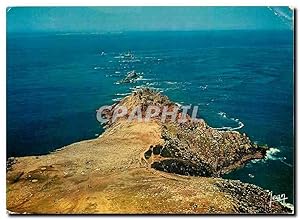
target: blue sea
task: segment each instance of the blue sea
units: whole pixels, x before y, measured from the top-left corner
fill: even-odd
[[[104,131],[96,119],[96,109],[103,105],[111,104],[120,99],[136,88],[146,86],[160,90],[172,100],[183,105],[199,105],[199,117],[204,118],[209,125],[217,128],[230,127],[246,133],[252,141],[271,147],[265,160],[254,161],[224,177],[255,184],[273,191],[273,194],[286,194],[293,204],[294,137],[293,118],[293,32],[288,30],[284,31],[237,31],[157,32],[74,33],[7,33],[7,156],[41,155],[77,141],[94,138]],[[135,83],[123,84],[117,83],[132,69],[141,74],[142,78]]]

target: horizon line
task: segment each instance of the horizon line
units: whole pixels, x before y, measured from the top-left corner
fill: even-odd
[[[264,28],[266,29],[260,28],[257,29],[253,28],[251,28],[246,29],[199,29],[183,30],[185,29],[179,30],[181,29],[175,30],[125,30],[120,30],[112,31],[114,30],[108,31],[97,31],[89,30],[75,31],[70,30],[66,31],[56,30],[44,30],[24,31],[10,31],[6,30],[6,33],[21,33],[19,34],[26,33],[54,33],[75,34],[102,34],[117,33],[122,34],[120,33],[137,32],[191,32],[212,31],[294,31],[294,28],[291,29],[287,28]]]

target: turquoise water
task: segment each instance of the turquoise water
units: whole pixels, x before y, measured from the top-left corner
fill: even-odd
[[[7,156],[40,155],[76,141],[93,138],[104,131],[96,119],[96,109],[103,105],[111,104],[140,86],[147,86],[159,89],[174,101],[183,104],[199,105],[199,117],[204,118],[211,127],[241,127],[239,131],[248,133],[252,141],[274,148],[268,154],[267,159],[249,163],[244,167],[224,177],[227,178],[239,179],[273,190],[274,194],[279,193],[286,193],[289,198],[289,202],[293,202],[293,169],[294,165],[293,120],[293,33],[289,31],[202,31],[198,32],[136,32],[103,34],[65,33],[55,33],[7,34]],[[142,74],[143,78],[133,84],[117,84],[131,69]],[[133,56],[126,56],[129,52]]]

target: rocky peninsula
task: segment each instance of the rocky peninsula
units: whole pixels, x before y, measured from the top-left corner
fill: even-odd
[[[223,179],[222,175],[230,172],[242,166],[250,160],[264,158],[267,148],[261,147],[252,142],[247,136],[236,131],[223,131],[212,128],[204,120],[192,121],[189,116],[186,123],[170,121],[163,123],[158,119],[160,114],[146,122],[133,121],[129,122],[123,118],[112,121],[113,110],[120,104],[130,109],[140,105],[143,116],[148,105],[155,105],[160,108],[167,105],[169,109],[176,108],[176,104],[160,93],[149,89],[139,89],[111,106],[110,110],[105,111],[102,116],[107,119],[105,132],[97,138],[72,144],[57,150],[47,155],[10,158],[7,162],[7,210],[16,213],[52,214],[101,214],[105,213],[118,214],[221,214],[256,213],[281,214],[292,213],[290,209],[278,202],[270,202],[269,191],[254,185],[234,180]],[[181,111],[176,117],[181,118]]]

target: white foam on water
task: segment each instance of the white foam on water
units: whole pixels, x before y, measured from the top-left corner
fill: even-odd
[[[227,114],[224,112],[220,112],[217,114],[221,116],[221,117],[229,119],[238,123],[238,126],[236,127],[225,126],[217,128],[215,128],[213,129],[220,130],[229,130],[231,131],[238,130],[244,127],[244,125],[238,118],[228,117],[227,118]]]
[[[113,100],[111,101],[117,102],[123,99],[120,97],[118,98],[111,99]]]
[[[293,167],[293,165],[288,163],[284,161],[284,158],[280,158],[279,160],[281,160],[279,161],[286,165],[290,167]]]
[[[254,178],[255,176],[253,174],[249,173],[248,175],[250,178]]]
[[[269,148],[266,152],[266,154],[265,159],[268,160],[280,160],[280,158],[275,156],[281,151],[277,148]]]
[[[123,59],[125,57],[123,56],[116,56],[113,58],[118,59]]]
[[[151,81],[153,80],[149,78],[145,78],[143,77],[137,80],[142,81]],[[142,74],[143,74],[143,73],[142,72]]]
[[[120,60],[117,62],[122,63],[132,63],[141,62],[141,60],[137,59],[134,59],[130,60]]]
[[[197,87],[200,88],[202,90],[206,90],[208,86],[209,85],[204,85],[206,86],[201,86]]]
[[[262,161],[261,159],[254,159],[250,161],[252,162],[250,163],[254,163],[255,164]]]
[[[146,86],[150,86],[148,87],[153,86],[157,86],[161,85],[157,82],[146,82]],[[153,80],[148,80],[151,81]]]
[[[226,113],[224,112],[220,112],[217,114],[223,117],[226,118]]]
[[[258,163],[265,163],[269,160],[273,161],[277,160],[281,162],[285,165],[291,167],[293,167],[293,165],[288,163],[285,161],[287,159],[284,157],[280,157],[277,155],[281,152],[280,149],[276,148],[270,148],[266,151],[266,155],[265,158],[261,159],[257,159],[251,160],[251,163],[255,164]]]
[[[178,83],[179,82],[166,81],[165,83],[170,85],[174,85]]]
[[[114,95],[119,96],[126,96],[132,94],[130,93],[117,93]]]

